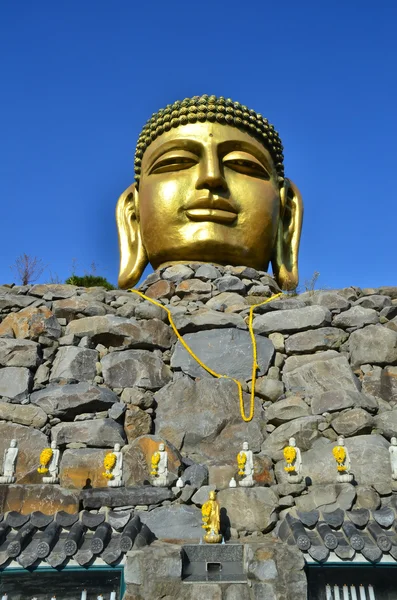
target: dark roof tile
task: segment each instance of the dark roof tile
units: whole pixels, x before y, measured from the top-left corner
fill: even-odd
[[[339,509],[330,513],[320,513],[318,523],[314,529],[308,525],[307,513],[303,513],[293,509],[287,513],[278,528],[278,537],[288,544],[294,544],[303,552],[309,555],[318,562],[324,562],[328,559],[331,551],[342,560],[352,560],[356,553],[360,553],[364,558],[373,563],[379,562],[384,554],[387,554],[397,561],[397,532],[390,527],[395,521],[395,515],[392,509],[386,507],[372,513],[374,518],[370,519],[370,512],[365,509],[346,511]]]

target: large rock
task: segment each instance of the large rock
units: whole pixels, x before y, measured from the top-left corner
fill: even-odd
[[[174,295],[175,291],[175,286],[172,282],[161,280],[156,282],[149,286],[149,287],[146,291],[145,295],[153,299],[170,298]]]
[[[252,343],[249,332],[239,329],[226,328],[218,330],[202,331],[184,335],[183,339],[200,360],[216,372],[241,380],[249,380],[252,376]],[[171,365],[174,369],[181,370],[192,377],[213,378],[210,374],[206,372],[178,341],[171,359]],[[260,336],[256,338],[259,368],[258,376],[266,374],[275,351],[272,341]]]
[[[309,487],[309,493],[300,497],[296,498],[295,503],[298,510],[306,512],[314,510],[320,510],[324,513],[332,512],[337,509],[350,510],[356,497],[355,487],[349,483],[337,483],[325,485],[316,485]]]
[[[45,484],[41,483],[37,485],[20,485],[16,484],[0,486],[0,510],[3,514],[11,511],[15,511],[25,515],[38,511],[48,515],[53,515],[60,511],[64,511],[70,514],[76,514],[79,510],[79,494],[71,490],[67,490],[57,485]]]
[[[197,464],[193,464],[185,469],[181,477],[184,484],[190,485],[197,489],[203,486],[208,484],[209,473],[207,467],[203,465]]]
[[[142,522],[146,524],[150,530],[158,539],[178,540],[198,540],[202,538],[203,533],[201,515],[201,510],[197,507],[181,505],[168,506],[160,507],[148,512],[137,512]]]
[[[61,334],[61,327],[57,319],[49,309],[45,306],[39,307],[28,307],[16,313],[9,314],[0,324],[0,336],[6,335],[12,337],[26,339],[38,340],[41,335],[51,339],[58,339]]]
[[[90,448],[83,448],[81,449],[68,449],[63,452],[60,467],[60,484],[65,488],[79,489],[79,490],[106,486],[107,480],[103,477],[104,470],[104,459],[109,450]]]
[[[388,450],[389,444],[383,436],[371,434],[373,435],[362,435],[346,439],[345,444],[349,452],[351,463],[351,470],[357,483],[361,485],[382,485],[389,484],[391,476],[390,458]],[[303,476],[308,479],[314,484],[320,484],[335,483],[337,473],[336,464],[332,451],[335,443],[321,437],[311,449],[302,454]],[[278,483],[287,481],[287,476],[284,470],[285,462],[281,460],[277,464],[275,470]]]
[[[357,485],[356,488],[357,497],[356,501],[354,505],[354,509],[360,509],[362,508],[370,510],[375,510],[380,507],[381,501],[379,495],[371,486],[367,486]]]
[[[331,413],[353,407],[360,407],[372,413],[377,411],[378,405],[376,399],[370,396],[367,396],[357,391],[347,391],[343,389],[325,392],[312,398],[311,405],[312,414],[322,414],[329,411]]]
[[[327,350],[322,352],[318,352],[314,354],[310,354],[290,356],[286,358],[283,368],[283,374],[292,371],[302,366],[312,362],[323,361],[332,358],[341,356],[336,350]]]
[[[395,286],[383,286],[378,289],[379,294],[388,296],[392,298],[393,299],[397,299],[397,287]]]
[[[325,391],[336,390],[341,389],[355,391],[359,389],[358,381],[354,375],[345,356],[337,356],[330,359],[312,362],[301,366],[292,371],[283,374],[283,380],[287,389],[296,392],[303,392],[307,395],[313,395],[320,394]]]
[[[233,292],[244,293],[246,288],[244,284],[241,279],[233,275],[227,274],[214,281],[216,287],[217,287],[220,292]]]
[[[113,352],[106,355],[102,360],[102,367],[105,383],[114,388],[132,387],[136,386],[148,389],[156,390],[166,385],[172,379],[171,371],[158,356],[146,350],[127,350],[120,352]]]
[[[218,379],[205,379],[193,381],[186,376],[171,383],[157,393],[155,397],[157,404],[155,424],[155,433],[169,441],[179,450],[183,447],[185,453],[196,455],[197,462],[205,462],[209,458],[231,461],[230,447],[238,446],[244,441],[249,440],[251,449],[255,452],[259,451],[263,437],[261,430],[263,411],[258,400],[255,404],[255,415],[253,420],[248,423],[243,422],[240,414],[238,393],[236,384],[230,380]],[[249,399],[248,394],[244,394],[245,406],[248,413]]]
[[[348,339],[348,334],[342,330],[335,327],[325,327],[323,328],[297,333],[287,338],[285,342],[285,349],[288,354],[301,354],[313,352],[321,350],[337,349]]]
[[[32,286],[29,291],[29,295],[41,297],[45,296],[48,298],[50,295],[53,300],[69,298],[75,295],[77,291],[78,287],[74,285],[64,284],[37,284]]]
[[[70,322],[66,330],[66,335],[73,334],[79,337],[88,337],[92,340],[93,344],[101,344],[114,347],[123,346],[131,348],[147,348],[149,349],[157,347],[163,349],[169,348],[174,340],[174,335],[170,327],[158,319],[144,320],[137,320],[133,318],[128,319],[113,315],[106,315],[83,318]]]
[[[106,387],[99,387],[89,383],[83,382],[75,384],[70,384],[62,386],[53,385],[32,394],[30,398],[31,402],[39,407],[49,414],[67,421],[73,420],[76,415],[83,413],[87,413],[108,410],[115,403],[119,401],[118,396]]]
[[[4,457],[4,451],[9,447],[11,439],[17,439],[19,451],[16,468],[16,483],[35,483],[41,481],[37,471],[40,462],[39,460],[41,451],[49,445],[47,436],[37,429],[10,422],[0,423],[0,457]]]
[[[232,488],[221,490],[218,494],[218,501],[225,512],[224,519],[225,524],[239,531],[244,530],[248,532],[260,531],[265,532],[270,531],[274,526],[278,519],[276,510],[278,506],[278,497],[271,488],[260,487],[256,488]]]
[[[381,394],[383,398],[390,402],[397,402],[397,367],[385,367],[382,373],[381,382]]]
[[[29,405],[24,405],[0,402],[0,419],[23,425],[35,427],[35,428],[39,429],[44,426],[47,420],[47,415],[40,407]]]
[[[191,268],[186,265],[181,264],[177,264],[167,268],[162,274],[162,278],[166,280],[177,284],[186,279],[190,279],[194,276],[194,272]]]
[[[306,402],[299,397],[291,396],[276,402],[265,410],[265,416],[268,422],[277,425],[302,417],[309,416],[310,414],[310,410]]]
[[[150,482],[152,478],[150,477],[152,455],[158,450],[160,443],[164,443],[168,456],[168,468],[170,475],[170,480],[176,478],[179,474],[181,470],[182,460],[180,454],[173,445],[166,440],[158,436],[150,435],[144,435],[132,441],[133,442],[123,448],[123,477],[126,486],[142,485]]]
[[[128,442],[130,442],[138,437],[146,434],[150,434],[152,429],[152,419],[150,415],[143,410],[137,406],[132,405],[126,410],[124,428],[127,438]]]
[[[331,323],[331,314],[329,310],[320,306],[314,306],[297,309],[270,312],[256,317],[253,322],[253,326],[255,333],[262,334],[266,334],[275,332],[286,333],[293,333],[313,328],[322,327]]]
[[[19,400],[25,398],[31,390],[32,382],[32,375],[29,369],[24,367],[5,367],[0,370],[0,395],[13,400]]]
[[[390,297],[383,295],[377,294],[373,294],[375,295],[366,296],[357,300],[355,304],[363,307],[373,309],[379,311],[386,307],[391,306],[392,302]]]
[[[134,315],[137,319],[158,319],[162,321],[167,322],[168,318],[167,312],[159,306],[155,305],[148,301],[143,301],[136,305],[135,304]],[[122,316],[128,316],[122,314],[122,306],[117,312]],[[130,317],[131,315],[127,315]]]
[[[202,264],[197,270],[195,274],[195,277],[200,279],[207,280],[212,280],[216,279],[220,276],[220,272],[217,268],[210,264]]]
[[[0,338],[0,366],[19,367],[26,367],[34,368],[38,366],[40,362],[40,346],[36,343],[32,341],[23,339],[18,339]]]
[[[365,373],[363,375],[361,383],[362,383],[362,392],[366,394],[377,398],[381,398],[387,400],[383,395],[381,389],[382,372],[382,368],[378,366],[374,366],[369,370],[365,370]]]
[[[119,443],[122,447],[126,440],[124,431],[122,426],[112,419],[105,418],[67,423],[60,423],[51,429],[52,440],[57,442],[58,445],[63,446],[72,443],[83,442],[92,447],[98,447],[113,448],[115,443]]]
[[[255,385],[255,394],[261,398],[273,402],[277,401],[280,396],[284,393],[284,385],[281,381],[267,377],[261,377],[256,380]],[[249,382],[249,390],[251,393],[252,387],[252,382]]]
[[[175,292],[178,295],[190,299],[191,296],[196,294],[201,295],[206,295],[211,293],[212,287],[209,281],[205,282],[198,279],[189,279],[183,281],[177,285]]]
[[[374,419],[375,426],[383,433],[383,435],[389,439],[392,437],[397,437],[397,409],[395,409],[390,411],[384,412],[376,416]]]
[[[308,299],[311,305],[319,305],[324,307],[330,310],[337,310],[344,311],[350,307],[350,302],[341,294],[339,290],[318,290],[313,293]]]
[[[17,294],[9,293],[3,293],[3,291],[0,291],[0,311],[8,311],[15,308],[24,308],[28,306],[33,303],[35,299],[31,297]]]
[[[88,381],[93,380],[96,375],[96,363],[98,359],[98,354],[96,350],[85,348],[70,346],[65,346],[58,349],[53,365],[51,373],[50,380],[54,382],[63,380]]]
[[[68,322],[76,318],[77,315],[84,315],[87,317],[99,316],[104,315],[109,311],[109,307],[103,303],[99,302],[92,298],[79,296],[73,297],[53,302],[52,309],[57,318],[65,318]]]
[[[180,333],[185,333],[211,329],[236,327],[243,329],[247,328],[245,321],[240,315],[231,313],[225,313],[213,310],[209,310],[204,308],[196,311],[191,314],[185,313],[176,314],[173,318],[174,323]]]
[[[355,331],[351,334],[349,341],[350,355],[353,366],[359,366],[363,364],[392,365],[397,364],[397,333],[380,325],[370,325],[362,329]]]
[[[332,426],[338,435],[342,435],[346,437],[353,436],[359,433],[370,433],[374,422],[372,417],[368,413],[367,411],[360,408],[353,408],[352,410],[344,411],[332,421]]]
[[[247,303],[246,299],[240,295],[234,292],[223,292],[212,298],[207,302],[206,307],[217,310],[223,310],[231,306],[240,305],[246,305]]]
[[[379,322],[379,317],[376,311],[372,309],[359,306],[353,306],[348,310],[334,317],[333,324],[335,327],[348,328],[360,328],[370,324],[375,324]]]
[[[308,416],[298,418],[283,424],[276,428],[266,439],[262,445],[262,452],[275,460],[281,459],[283,453],[283,449],[287,444],[290,437],[295,437],[297,446],[303,451],[308,450],[319,436],[318,425],[324,421],[323,417],[319,416]]]

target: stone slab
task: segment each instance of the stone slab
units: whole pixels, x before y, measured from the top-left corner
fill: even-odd
[[[79,509],[79,493],[69,490],[63,488],[58,485],[43,484],[35,485],[24,485],[13,484],[9,485],[0,485],[0,510],[3,514],[9,511],[17,511],[23,514],[29,514],[35,511],[39,511],[49,515],[53,515],[58,511],[64,511],[70,514],[78,513]]]
[[[146,505],[155,505],[165,501],[174,499],[174,494],[171,489],[166,488],[154,487],[148,485],[144,486],[112,488],[103,487],[105,488],[88,489],[80,491],[80,499],[83,503],[84,508],[91,509],[97,509],[105,506],[110,507]]]
[[[182,337],[195,354],[214,371],[243,381],[252,378],[252,342],[249,333],[240,329],[226,328],[186,334]],[[171,359],[171,365],[173,369],[181,370],[192,377],[213,378],[210,374],[206,372],[178,341]],[[266,375],[275,351],[273,344],[268,338],[256,336],[259,369],[258,376]]]

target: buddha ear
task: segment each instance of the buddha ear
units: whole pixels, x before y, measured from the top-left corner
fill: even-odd
[[[275,248],[272,259],[272,266],[275,277],[282,289],[287,290],[292,290],[296,288],[299,280],[298,271],[298,256],[303,215],[303,202],[298,188],[289,179],[284,179],[280,192],[281,205],[280,206],[280,215]]]
[[[147,255],[142,241],[139,220],[139,196],[134,183],[122,193],[118,200],[116,208],[116,220],[118,231],[120,255],[120,265],[118,283],[120,288],[126,289],[134,286],[140,278],[148,262]]]

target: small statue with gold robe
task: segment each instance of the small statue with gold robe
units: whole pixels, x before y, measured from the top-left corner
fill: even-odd
[[[222,536],[220,532],[220,509],[219,504],[216,498],[216,491],[210,491],[209,496],[209,500],[202,505],[202,512],[203,528],[206,532],[204,536],[204,541],[208,543],[220,543],[222,540]]]

